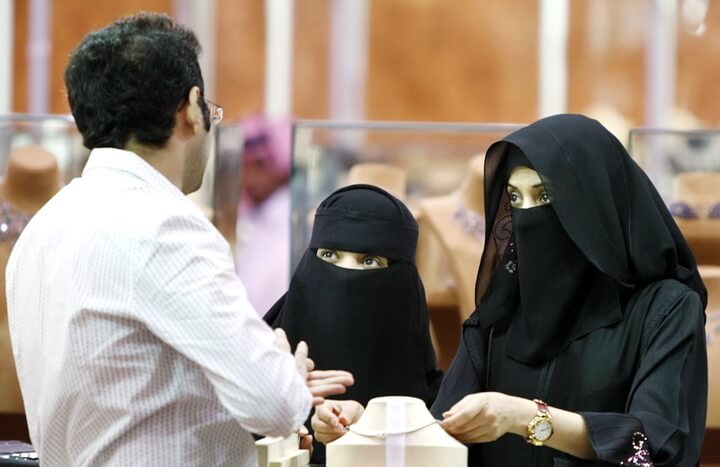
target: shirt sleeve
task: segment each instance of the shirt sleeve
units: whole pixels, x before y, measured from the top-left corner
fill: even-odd
[[[310,413],[312,398],[305,382],[296,369],[294,358],[276,347],[274,333],[258,316],[247,300],[244,288],[236,274],[227,242],[206,219],[178,215],[167,217],[158,227],[155,238],[148,241],[139,257],[140,272],[134,288],[134,304],[147,328],[168,345],[199,366],[212,385],[219,400],[245,430],[267,436],[286,436],[298,429]]]
[[[696,293],[684,289],[661,310],[649,313],[645,326],[643,347],[628,401],[626,413],[581,413],[587,424],[592,445],[600,461],[616,465],[627,460],[634,452],[632,444],[635,433],[641,433],[647,437],[651,459],[656,467],[667,466],[697,466],[700,455],[705,427],[707,396],[707,362],[703,308],[699,297]]]

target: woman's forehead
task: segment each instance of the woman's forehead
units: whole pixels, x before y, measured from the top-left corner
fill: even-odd
[[[541,179],[538,173],[534,169],[524,166],[519,166],[513,169],[508,180],[508,185],[512,185],[516,187],[523,186],[543,185]]]

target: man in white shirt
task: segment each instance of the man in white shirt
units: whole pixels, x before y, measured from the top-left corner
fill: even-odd
[[[85,143],[92,152],[81,177],[71,182],[36,214],[16,243],[6,271],[8,309],[12,343],[32,441],[44,466],[255,466],[257,462],[252,434],[284,436],[299,430],[313,403],[343,390],[353,379],[347,372],[307,372],[307,346],[299,345],[294,359],[282,334],[276,336],[252,308],[236,275],[228,244],[197,207],[183,195],[199,189],[208,156],[211,128],[222,116],[222,109],[203,98],[203,82],[197,60],[199,45],[193,34],[164,15],[143,14],[123,19],[86,37],[72,55],[65,76],[70,106]]]

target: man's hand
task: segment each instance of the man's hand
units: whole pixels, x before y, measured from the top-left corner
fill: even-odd
[[[301,376],[306,379],[308,387],[313,397],[313,405],[318,405],[323,403],[325,397],[345,393],[347,387],[355,383],[352,374],[346,371],[338,370],[314,370],[314,362],[308,356],[308,345],[303,341],[298,343],[294,355],[297,369]],[[283,351],[291,352],[291,348],[285,333],[281,328],[275,329],[276,341],[276,345]]]
[[[314,362],[308,358],[308,349],[307,345],[304,341],[300,341],[297,346],[294,355],[297,369],[303,378],[307,378],[309,372],[313,370],[314,366]],[[276,345],[281,351],[291,353],[291,347],[286,334],[283,329],[279,328],[274,329]]]
[[[325,402],[324,398],[334,395],[346,393],[346,388],[354,384],[354,379],[351,373],[341,370],[313,370],[307,376],[307,385],[313,397],[313,405],[317,406]]]
[[[299,440],[299,449],[309,450],[312,455],[313,445],[312,447],[313,436],[309,434],[309,430],[302,424],[298,432]]]
[[[345,434],[348,431],[346,427],[356,422],[365,410],[359,402],[349,400],[345,401],[335,401],[327,400],[321,405],[317,406],[311,422],[317,440],[325,444],[333,441]]]
[[[291,353],[291,347],[286,334],[283,329],[277,328],[273,330],[275,337],[275,344],[281,351]]]

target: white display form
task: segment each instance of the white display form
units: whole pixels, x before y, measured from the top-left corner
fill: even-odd
[[[255,442],[258,456],[258,467],[303,467],[307,466],[309,462],[310,454],[308,450],[299,449],[299,438],[296,434],[285,438],[275,437],[266,437]]]
[[[371,399],[359,421],[349,427],[349,432],[337,440],[327,445],[327,467],[466,467],[468,452],[466,447],[444,431],[428,410],[422,400],[410,397],[391,396]]]

